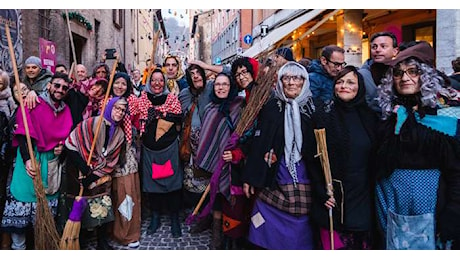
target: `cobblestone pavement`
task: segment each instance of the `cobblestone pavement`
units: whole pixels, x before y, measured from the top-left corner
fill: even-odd
[[[178,238],[173,238],[170,229],[170,220],[168,215],[161,215],[161,226],[156,233],[149,235],[146,233],[150,222],[150,217],[143,219],[142,223],[140,245],[139,247],[134,249],[121,245],[114,241],[109,239],[110,245],[116,250],[210,250],[209,246],[211,237],[211,229],[198,234],[189,234],[190,227],[185,222],[185,217],[189,215],[184,213],[180,215],[181,223],[182,236]],[[86,250],[96,250],[96,239],[94,235],[87,243],[82,243],[81,249]]]

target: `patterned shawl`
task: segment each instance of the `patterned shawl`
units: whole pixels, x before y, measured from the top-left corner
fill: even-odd
[[[118,162],[120,153],[124,140],[123,130],[119,127],[116,128],[111,140],[105,149],[103,148],[106,136],[106,126],[111,125],[104,117],[102,123],[92,156],[90,164],[94,170],[93,173],[100,177],[111,174]],[[100,120],[100,116],[92,117],[83,121],[77,125],[65,142],[66,147],[71,150],[77,151],[86,162],[90,152],[97,126],[98,121]]]
[[[226,118],[223,113],[219,112],[220,104],[210,103],[207,108],[205,114],[200,134],[198,149],[195,162],[197,166],[209,172],[214,173],[217,165],[226,147],[232,132],[228,124],[228,119],[230,119],[234,129],[240,120],[241,108],[244,98],[240,97],[236,97],[229,106],[229,118]]]

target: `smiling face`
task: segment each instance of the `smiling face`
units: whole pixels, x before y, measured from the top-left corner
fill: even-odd
[[[127,106],[122,104],[117,103],[115,104],[114,104],[111,115],[112,120],[113,120],[116,122],[120,122],[123,118],[126,112]]]
[[[125,79],[126,78],[120,77],[116,79],[113,84],[113,93],[117,96],[123,96],[127,90],[127,83]]]
[[[349,72],[342,77],[336,81],[335,88],[335,93],[337,97],[346,102],[353,100],[356,96],[359,88],[357,75],[354,74],[354,72]]]
[[[48,83],[48,89],[50,96],[50,97],[54,102],[58,102],[62,100],[66,95],[69,88],[69,82],[68,84],[65,80],[58,78],[56,78],[51,81],[53,82]]]
[[[254,80],[251,73],[249,72],[245,66],[240,66],[242,67],[238,67],[235,73],[235,76],[236,82],[238,85],[240,89],[245,89],[250,83],[254,81]]]
[[[162,73],[160,72],[154,72],[151,77],[150,86],[150,88],[153,94],[157,95],[162,93],[164,89],[165,85],[164,77]]]
[[[214,91],[216,96],[220,99],[224,99],[228,97],[230,90],[230,80],[227,76],[223,75],[220,75],[215,79],[214,84]]]
[[[41,70],[41,68],[35,64],[26,64],[25,70],[26,74],[29,79],[35,79],[39,74]]]
[[[420,69],[414,64],[408,64],[404,62],[400,62],[393,70],[393,75],[394,85],[397,92],[402,95],[411,95],[420,92],[421,87],[420,74]]]

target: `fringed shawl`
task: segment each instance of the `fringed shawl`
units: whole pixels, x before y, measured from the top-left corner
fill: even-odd
[[[110,123],[105,119],[103,119],[90,164],[94,170],[93,173],[99,177],[111,174],[115,167],[119,161],[119,157],[124,140],[125,140],[123,131],[121,127],[117,127],[110,141],[105,149],[103,148],[106,137],[106,128]],[[96,130],[98,121],[100,120],[100,116],[97,117],[92,117],[79,123],[75,129],[71,132],[70,136],[66,139],[65,144],[68,149],[78,152],[86,162],[89,155]]]

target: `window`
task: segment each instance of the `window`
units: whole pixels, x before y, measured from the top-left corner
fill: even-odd
[[[121,29],[123,26],[123,18],[124,10],[122,9],[114,9],[113,12],[113,22],[116,28]]]
[[[51,21],[50,14],[50,10],[40,9],[39,12],[39,37],[46,39],[50,39],[50,25]]]

